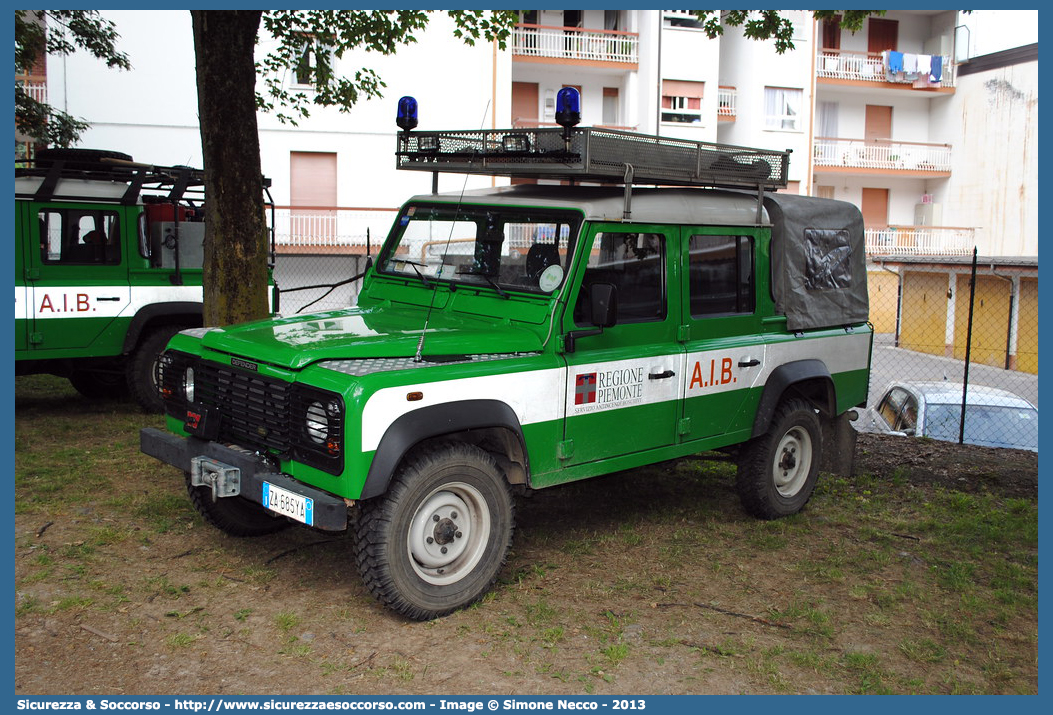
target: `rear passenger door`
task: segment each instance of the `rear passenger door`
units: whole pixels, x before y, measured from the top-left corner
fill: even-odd
[[[590,305],[591,286],[604,282],[616,286],[618,302],[617,324],[598,334],[576,339],[573,352],[564,353],[568,370],[567,383],[565,437],[562,454],[566,467],[672,445],[676,440],[676,422],[679,416],[679,386],[684,351],[676,336],[680,322],[678,263],[679,227],[644,225],[601,224],[591,228],[585,239],[585,265],[576,268],[576,284],[570,295],[571,307],[563,323],[564,333],[593,328]]]
[[[751,428],[760,390],[757,386],[764,369],[765,347],[761,320],[757,309],[759,229],[738,227],[684,227],[681,238],[682,313],[686,329],[686,362],[683,379],[683,419],[679,426],[680,440],[686,442]]]
[[[123,255],[124,233],[130,228],[122,225],[122,212],[115,207],[91,204],[44,204],[30,203],[27,261],[30,304],[27,309],[32,325],[29,342],[33,350],[65,350],[91,348],[94,354],[102,355],[118,353],[123,343],[123,333],[107,335],[106,331],[120,314],[128,309],[131,300],[127,264]]]

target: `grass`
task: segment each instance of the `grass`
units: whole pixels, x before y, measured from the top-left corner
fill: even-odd
[[[16,654],[21,668],[34,668],[25,634],[56,625],[76,633],[83,623],[140,645],[145,658],[190,648],[206,669],[222,670],[226,659],[249,650],[264,664],[278,658],[298,688],[320,692],[367,692],[487,689],[568,693],[644,692],[1027,693],[1037,692],[1038,501],[913,484],[906,469],[851,479],[823,476],[807,510],[791,518],[766,523],[743,515],[733,489],[734,465],[730,460],[686,459],[538,492],[519,503],[514,549],[494,588],[473,607],[426,624],[411,624],[380,608],[358,580],[350,540],[314,548],[319,534],[297,529],[261,539],[225,539],[208,529],[192,509],[179,474],[138,453],[138,430],[162,421],[121,405],[88,403],[54,377],[17,378],[15,454]],[[299,546],[294,556],[274,557]]]

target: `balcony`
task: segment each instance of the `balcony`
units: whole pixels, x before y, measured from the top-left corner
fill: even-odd
[[[848,139],[816,137],[814,147],[814,166],[817,173],[824,170],[842,173],[877,174],[888,173],[906,173],[939,177],[949,176],[951,169],[951,146],[947,144],[934,144],[877,140]]]
[[[46,81],[38,81],[26,79],[16,79],[16,83],[21,86],[24,92],[28,95],[30,99],[43,103],[47,103],[47,85]]]
[[[717,101],[718,105],[717,109],[718,121],[734,121],[737,115],[736,103],[737,99],[737,92],[735,87],[719,86],[717,94]]]
[[[869,256],[947,256],[970,255],[975,245],[975,228],[919,226],[888,226],[886,227],[865,229],[865,253]]]
[[[893,73],[889,71],[885,53],[859,52],[823,49],[818,56],[816,78],[838,81],[862,82],[887,85],[909,89],[927,89],[954,88],[956,81],[956,65],[947,57],[942,57],[942,74],[939,82],[922,81],[903,73]]]
[[[385,238],[399,209],[393,208],[359,207],[329,207],[315,206],[299,207],[281,206],[275,208],[274,217],[276,252],[284,254],[365,254],[368,233],[374,254]]]
[[[519,117],[514,117],[512,123],[512,128],[516,129],[557,128],[561,126],[557,123],[543,120],[539,118]],[[625,125],[601,124],[589,125],[602,129],[609,129],[633,132],[637,131],[639,127],[636,125],[629,126]]]
[[[639,33],[609,30],[520,24],[513,29],[511,48],[514,59],[539,62],[563,62],[630,65],[635,68],[639,59]]]

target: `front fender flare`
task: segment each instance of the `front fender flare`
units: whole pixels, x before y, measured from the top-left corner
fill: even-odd
[[[376,450],[365,481],[360,498],[366,499],[378,496],[385,492],[395,470],[408,451],[424,440],[474,429],[495,428],[507,429],[516,436],[525,455],[526,451],[522,429],[517,416],[509,405],[497,400],[465,400],[426,407],[404,414],[398,418],[387,428]]]

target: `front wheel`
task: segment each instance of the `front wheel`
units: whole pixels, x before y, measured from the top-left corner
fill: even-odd
[[[468,605],[482,597],[493,585],[510,549],[514,527],[514,502],[508,485],[494,459],[482,449],[468,444],[449,444],[422,450],[409,458],[400,469],[384,496],[362,502],[356,526],[357,561],[365,584],[378,600],[402,615],[417,620],[431,620]]]
[[[809,403],[800,399],[789,399],[780,404],[766,433],[743,445],[740,455],[737,482],[737,488],[743,508],[753,516],[763,519],[776,519],[799,512],[809,500],[815,488],[822,445],[821,426],[815,411]]]

